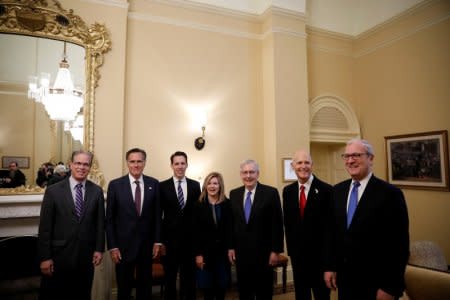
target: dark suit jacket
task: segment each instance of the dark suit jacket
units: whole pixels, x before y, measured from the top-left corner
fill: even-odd
[[[192,245],[193,209],[194,211],[195,204],[198,200],[200,195],[200,185],[197,181],[187,178],[187,194],[185,206],[183,210],[180,209],[173,179],[172,177],[160,183],[161,203],[164,217],[163,218],[163,227],[162,231],[163,239],[163,243],[168,247],[172,249],[180,249]]]
[[[332,195],[333,187],[314,176],[312,183],[307,196],[307,201],[303,218],[300,217],[299,198],[299,183],[297,181],[287,186],[283,189],[283,209],[287,251],[291,259],[295,259],[302,265],[302,269],[307,273],[311,273],[312,270],[323,272],[324,255],[323,250],[326,226],[331,215]]]
[[[235,249],[237,263],[244,261],[249,264],[267,265],[269,260],[270,252],[274,252],[279,253],[283,252],[283,240],[284,236],[281,205],[278,191],[273,187],[258,183],[256,188],[248,224],[246,224],[243,205],[245,188],[244,186],[235,189],[230,192],[230,198],[232,209],[233,219],[232,238],[229,244],[229,249]]]
[[[211,207],[207,199],[203,202],[197,202],[194,212],[194,232],[195,232],[193,244],[194,248],[194,255],[203,255],[205,264],[208,265],[209,261],[212,260],[228,261],[228,251],[227,242],[230,238],[232,222],[231,207],[230,201],[227,199],[219,204],[220,210],[220,220],[215,224]]]
[[[41,208],[39,230],[39,235],[38,248],[40,261],[51,259],[54,261],[55,270],[60,269],[69,270],[73,268],[81,261],[92,266],[92,256],[95,251],[104,252],[104,201],[103,190],[98,186],[90,181],[86,181],[85,192],[85,202],[82,216],[79,222],[75,212],[75,206],[68,178],[47,188],[45,192]]]
[[[329,249],[333,253],[328,253],[326,269],[337,271],[338,285],[340,278],[347,280],[348,287],[350,279],[354,286],[382,289],[392,295],[401,296],[404,286],[404,273],[409,254],[408,212],[403,194],[400,189],[372,175],[361,197],[349,228],[347,229],[346,222],[347,201],[351,180],[347,180],[338,184],[334,188],[334,223],[331,224],[330,231],[334,229],[334,235],[329,240]]]
[[[154,243],[160,242],[161,218],[161,213],[159,193],[159,182],[154,178],[143,175],[144,186],[143,191],[143,202],[140,216],[137,214],[130,183],[129,174],[111,181],[108,187],[106,215],[106,227],[107,245],[108,249],[118,248],[122,256],[122,260],[129,262],[135,260],[140,250],[145,252],[143,253],[148,253],[148,259],[152,259],[152,251]]]

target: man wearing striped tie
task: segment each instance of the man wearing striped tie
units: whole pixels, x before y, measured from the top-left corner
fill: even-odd
[[[87,179],[92,163],[93,156],[91,152],[75,151],[72,155],[70,166],[71,174],[68,178],[48,187],[45,192],[41,208],[38,241],[38,248],[42,275],[40,294],[40,299],[90,299],[94,268],[99,265],[102,260],[102,254],[104,250],[104,204],[103,189]]]
[[[166,276],[166,288],[165,295],[166,299],[177,299],[176,294],[176,283],[178,271],[180,275],[180,299],[195,299],[195,274],[196,268],[192,234],[194,205],[198,200],[201,192],[199,182],[188,178],[185,175],[188,164],[187,156],[185,152],[178,151],[170,156],[171,169],[174,172],[172,177],[160,183],[161,199],[161,205],[163,212],[162,240],[166,250],[166,254],[163,258],[164,268]]]

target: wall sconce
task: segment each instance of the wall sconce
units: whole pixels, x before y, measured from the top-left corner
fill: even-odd
[[[204,148],[206,141],[204,137],[205,137],[206,122],[207,122],[206,113],[204,112],[200,112],[198,116],[198,123],[200,124],[202,131],[202,135],[201,137],[197,137],[194,142],[194,145],[197,150],[201,150]]]

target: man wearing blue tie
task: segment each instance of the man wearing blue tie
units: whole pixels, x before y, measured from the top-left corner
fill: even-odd
[[[233,224],[228,254],[230,262],[236,265],[236,270],[240,300],[261,299],[272,299],[273,285],[273,266],[277,264],[279,257],[279,253],[283,252],[283,225],[280,198],[277,190],[273,187],[259,183],[259,167],[255,160],[246,160],[240,164],[240,176],[244,185],[230,191],[230,200],[232,208]]]
[[[402,191],[396,187],[374,176],[372,172],[374,153],[372,146],[365,140],[355,139],[348,142],[345,151],[342,157],[345,162],[345,168],[352,178],[337,184],[334,188],[333,215],[330,219],[326,249],[324,280],[329,288],[338,289],[339,299],[350,300],[369,299],[378,300],[397,299],[402,295],[404,288],[404,274],[409,254],[408,212]]]

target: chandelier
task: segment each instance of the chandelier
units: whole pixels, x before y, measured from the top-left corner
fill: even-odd
[[[64,130],[70,132],[71,135],[73,139],[78,141],[82,144],[83,144],[84,130],[84,117],[82,113],[78,114],[77,113],[76,119],[73,121],[68,121],[64,122]]]
[[[64,49],[63,58],[60,64],[53,87],[50,87],[50,74],[42,72],[40,77],[30,75],[28,93],[28,98],[33,99],[37,102],[43,104],[51,120],[68,121],[73,121],[76,117],[82,106],[84,101],[83,96],[83,92],[74,88],[74,86],[69,69],[69,65],[67,61],[66,48],[66,42],[64,42]]]

